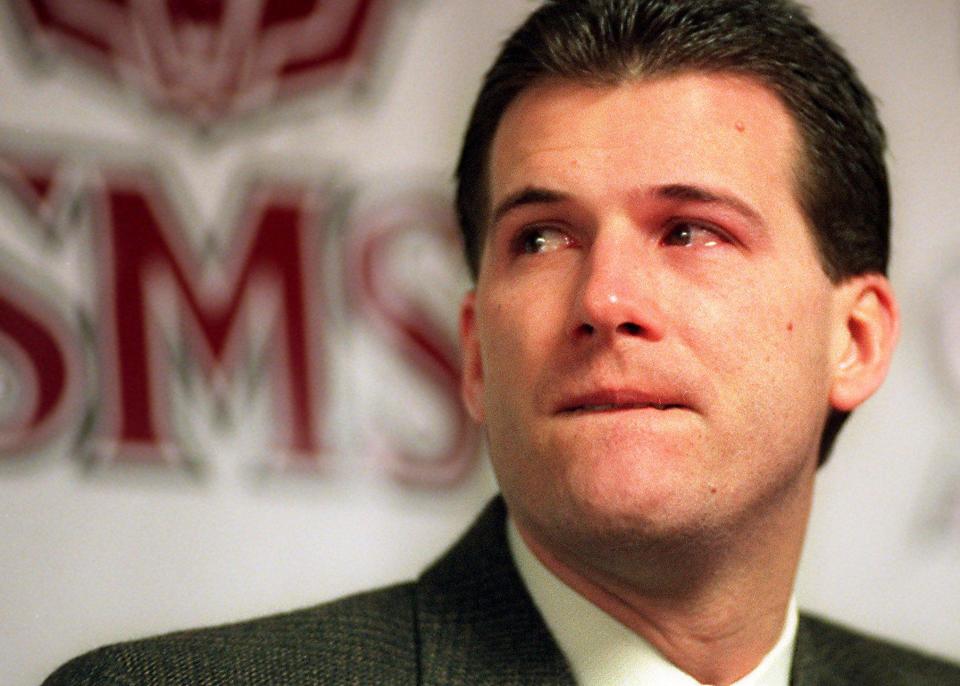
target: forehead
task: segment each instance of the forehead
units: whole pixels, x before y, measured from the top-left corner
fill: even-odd
[[[592,193],[600,189],[629,191],[660,184],[689,184],[721,189],[734,193],[762,212],[786,204],[797,210],[794,191],[800,144],[794,121],[775,93],[756,79],[726,74],[685,73],[680,75],[597,86],[566,80],[544,80],[520,94],[503,115],[492,144],[489,169],[490,197],[493,208],[503,197],[532,184]]]

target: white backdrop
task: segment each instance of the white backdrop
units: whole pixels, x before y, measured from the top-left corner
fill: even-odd
[[[452,487],[419,489],[396,481],[355,439],[364,411],[355,404],[333,402],[329,422],[337,427],[326,469],[313,474],[264,475],[251,464],[251,445],[265,449],[265,404],[254,404],[240,422],[195,427],[208,466],[202,478],[180,470],[86,469],[73,455],[77,432],[61,431],[26,454],[0,459],[0,683],[11,686],[36,684],[63,659],[106,642],[292,608],[413,575],[451,543],[496,488],[484,463]],[[895,215],[893,279],[901,299],[905,333],[887,385],[849,422],[821,479],[799,582],[800,605],[850,624],[960,660],[960,390],[958,349],[947,333],[960,305],[960,17],[957,0],[820,0],[810,3],[819,21],[842,43],[879,99],[890,136]],[[0,5],[0,137],[18,136],[42,146],[82,147],[145,160],[168,174],[190,196],[194,215],[211,222],[228,202],[239,173],[251,168],[292,170],[297,177],[334,176],[359,195],[412,180],[446,192],[464,121],[483,70],[508,31],[533,5],[522,0],[402,0],[382,31],[373,73],[359,94],[319,92],[210,136],[117,87],[109,79],[69,59],[40,59],[28,49],[8,6]],[[359,401],[403,395],[404,376],[382,360],[383,350],[363,338],[361,329],[349,343],[332,347],[332,363],[345,370],[333,385],[360,385]],[[23,233],[24,223],[7,212],[0,216],[0,249],[10,270],[51,270],[51,281],[90,280],[70,257],[48,265]],[[329,335],[344,338],[342,326]]]

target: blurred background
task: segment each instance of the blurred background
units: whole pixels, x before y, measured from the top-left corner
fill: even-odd
[[[478,438],[458,405],[456,307],[468,282],[460,261],[449,199],[460,136],[482,74],[505,36],[535,4],[525,0],[155,0],[6,0],[0,4],[0,683],[11,686],[35,685],[63,660],[103,643],[299,607],[415,574],[446,548],[496,490]],[[819,0],[809,3],[817,20],[842,44],[879,100],[890,137],[895,226],[892,277],[903,309],[903,339],[887,384],[847,425],[820,482],[798,588],[801,606],[875,633],[960,660],[960,302],[960,4],[955,0]]]

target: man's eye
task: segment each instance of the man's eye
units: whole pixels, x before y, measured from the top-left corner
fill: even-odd
[[[561,230],[544,227],[536,227],[524,231],[517,237],[516,246],[517,252],[527,254],[535,254],[549,252],[568,246],[570,242],[569,237]]]
[[[690,247],[712,247],[728,241],[718,231],[709,226],[687,221],[680,221],[671,225],[663,240],[664,244],[669,246]]]

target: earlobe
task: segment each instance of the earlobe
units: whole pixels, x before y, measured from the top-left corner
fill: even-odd
[[[475,421],[483,423],[484,417],[482,400],[483,378],[483,369],[479,342],[476,329],[476,298],[475,291],[471,291],[464,297],[460,311],[460,327],[459,327],[463,366],[461,381],[461,396],[468,411]]]
[[[830,394],[830,404],[836,411],[851,412],[875,392],[886,376],[899,333],[899,310],[891,285],[884,275],[870,273],[853,277],[840,286],[840,307],[836,341],[833,358],[833,379]]]

